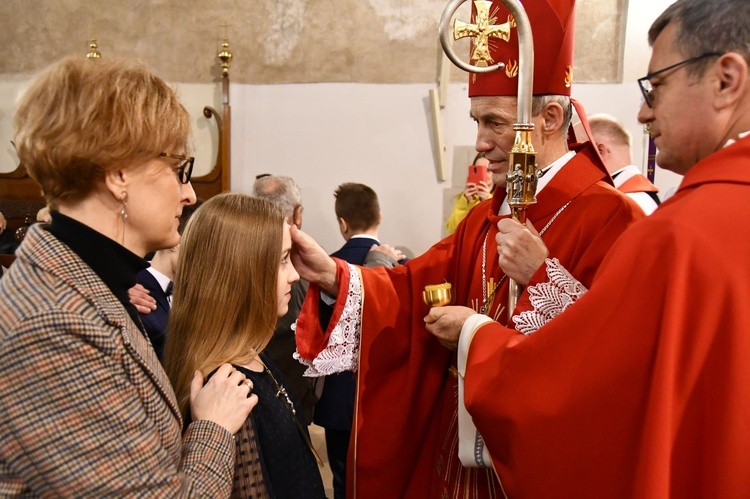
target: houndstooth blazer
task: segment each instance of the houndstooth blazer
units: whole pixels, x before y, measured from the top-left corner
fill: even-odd
[[[0,284],[0,495],[97,497],[130,495],[222,497],[230,494],[234,469],[234,443],[231,434],[214,423],[203,421],[191,424],[183,437],[182,422],[173,390],[149,342],[132,321],[123,306],[100,279],[74,252],[38,225],[32,226],[17,253],[17,259]]]

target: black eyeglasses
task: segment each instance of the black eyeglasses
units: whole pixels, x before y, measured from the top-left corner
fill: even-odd
[[[177,167],[177,172],[179,180],[183,184],[187,184],[190,180],[192,173],[195,158],[191,156],[176,155],[168,153],[163,152],[159,154],[159,157],[164,157],[179,160],[180,162]]]
[[[650,79],[661,74],[674,69],[697,61],[707,57],[721,56],[724,53],[716,52],[709,52],[687,59],[662,69],[651,73],[637,80],[646,103],[651,109],[653,106],[653,97],[652,93],[654,88],[650,81]]]

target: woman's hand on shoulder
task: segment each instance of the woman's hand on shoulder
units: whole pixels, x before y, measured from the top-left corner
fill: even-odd
[[[196,371],[191,385],[190,404],[193,421],[206,420],[214,422],[233,434],[237,433],[258,401],[258,396],[252,393],[252,382],[229,364],[223,364],[204,386],[202,372]]]

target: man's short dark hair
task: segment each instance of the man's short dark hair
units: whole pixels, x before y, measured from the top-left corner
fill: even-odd
[[[750,65],[750,30],[747,25],[750,20],[750,3],[746,0],[678,0],[667,8],[653,23],[648,33],[648,42],[652,45],[667,25],[674,23],[677,29],[674,41],[675,47],[685,58],[693,57],[710,52],[728,53],[733,52],[740,54]],[[710,62],[716,60],[707,58],[689,65],[686,69],[689,75],[698,77],[703,75]]]
[[[339,186],[334,194],[336,199],[335,204],[335,210],[337,217],[345,220],[352,230],[357,231],[364,231],[377,227],[380,222],[380,212],[379,203],[377,195],[373,189],[363,184],[355,183],[344,183]]]

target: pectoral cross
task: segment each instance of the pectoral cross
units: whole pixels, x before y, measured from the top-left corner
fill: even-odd
[[[484,304],[483,304],[481,313],[485,314],[491,309],[493,304],[496,287],[493,277],[489,277],[487,284],[487,288],[485,292],[486,299]]]
[[[472,37],[473,49],[471,56],[471,60],[475,66],[482,67],[486,67],[494,63],[489,51],[489,42],[490,38],[495,38],[508,42],[511,28],[516,25],[511,16],[506,23],[499,25],[494,24],[498,18],[490,16],[489,10],[493,2],[487,0],[476,0],[474,3],[476,9],[475,24],[467,24],[456,19],[454,23],[454,31],[453,35],[455,40],[466,37]]]
[[[284,387],[279,387],[279,388],[276,394],[276,398],[281,398],[279,397],[283,396],[286,403],[293,415],[296,415],[296,411],[292,402],[288,394],[288,393]]]

